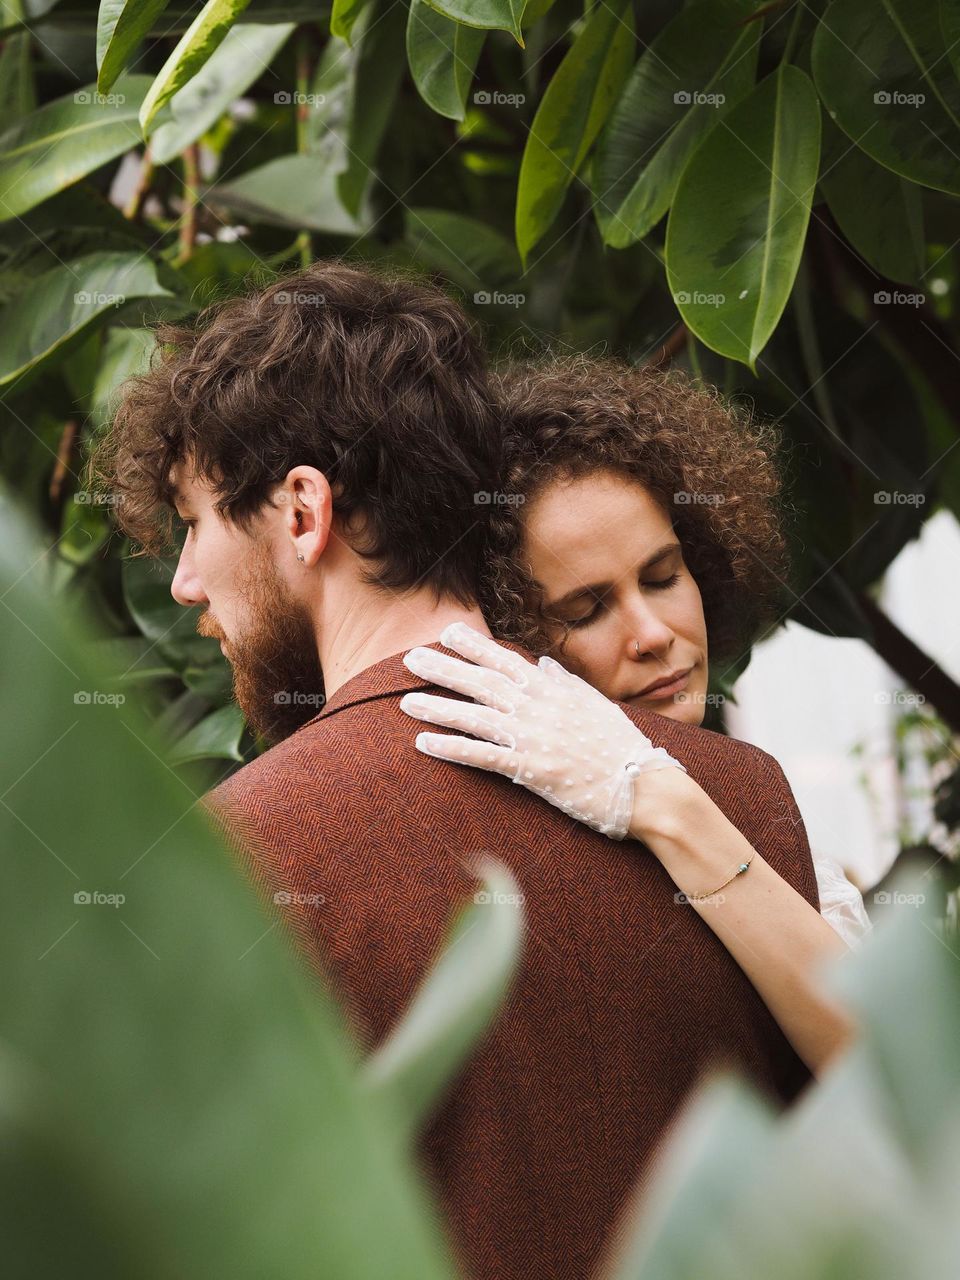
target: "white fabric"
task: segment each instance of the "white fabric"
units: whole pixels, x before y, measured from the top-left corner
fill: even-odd
[[[813,860],[820,900],[820,912],[849,947],[856,948],[864,936],[873,926],[866,911],[862,896],[856,886],[849,881],[840,865],[828,857],[814,855]]]
[[[632,815],[634,778],[644,771],[672,767],[687,770],[662,747],[656,747],[618,706],[589,684],[546,656],[535,665],[463,623],[453,623],[440,634],[441,644],[471,660],[470,664],[425,647],[412,648],[404,657],[405,665],[418,676],[475,699],[479,705],[422,693],[407,693],[400,702],[401,709],[416,718],[465,731],[474,738],[425,733],[417,735],[416,746],[426,754],[500,773],[614,840],[626,837]]]
[[[471,662],[463,662],[425,647],[412,648],[404,657],[405,665],[418,676],[476,700],[473,704],[422,693],[407,693],[399,707],[414,718],[470,733],[472,738],[426,733],[418,734],[415,746],[427,755],[500,773],[611,838],[624,839],[632,812],[634,776],[648,769],[683,766],[661,747],[655,747],[618,707],[596,689],[546,656],[535,665],[461,622],[444,629],[439,641]],[[834,860],[813,856],[822,914],[852,949],[872,926],[859,892]]]

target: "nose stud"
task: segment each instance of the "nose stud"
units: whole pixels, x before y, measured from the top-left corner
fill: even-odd
[[[636,652],[638,659],[641,658],[641,654],[640,650],[639,641],[636,639],[635,644]]]

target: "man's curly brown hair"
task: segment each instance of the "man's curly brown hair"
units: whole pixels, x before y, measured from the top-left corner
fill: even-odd
[[[778,456],[783,436],[774,423],[757,421],[744,405],[725,400],[716,389],[699,386],[683,373],[580,355],[515,363],[502,368],[492,377],[502,420],[503,454],[499,502],[491,515],[491,547],[481,586],[481,602],[493,632],[536,653],[561,651],[568,632],[544,611],[544,599],[523,552],[525,510],[550,482],[608,469],[638,481],[663,504],[702,595],[711,659],[734,659],[772,617],[788,565]]]
[[[272,282],[265,287],[207,306],[191,325],[160,324],[151,369],[123,384],[118,409],[108,431],[95,443],[87,465],[94,484],[111,492],[119,526],[145,554],[160,556],[173,551],[171,468],[185,459],[217,492],[217,513],[247,531],[291,468],[306,463],[324,472],[334,490],[334,510],[354,535],[353,550],[373,562],[366,580],[397,592],[423,586],[467,604],[475,603],[488,513],[476,495],[495,487],[499,461],[499,437],[481,335],[458,304],[435,286],[398,269],[367,269],[328,259]]]

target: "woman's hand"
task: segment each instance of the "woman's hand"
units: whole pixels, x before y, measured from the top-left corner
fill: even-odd
[[[402,710],[415,718],[468,732],[473,739],[425,732],[417,735],[416,747],[427,755],[500,773],[614,840],[635,833],[635,779],[647,771],[685,768],[662,747],[656,747],[614,702],[547,656],[535,665],[463,623],[453,623],[441,633],[440,643],[471,660],[470,664],[421,646],[406,653],[404,664],[419,677],[475,699],[479,705],[422,693],[407,693],[399,702]]]

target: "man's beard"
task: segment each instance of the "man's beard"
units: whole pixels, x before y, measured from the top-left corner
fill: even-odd
[[[267,549],[258,543],[247,575],[238,588],[248,607],[250,616],[243,634],[227,640],[217,624],[205,613],[198,622],[198,632],[224,639],[233,674],[233,694],[252,730],[272,745],[281,741],[317,715],[324,705],[324,687],[315,633],[308,610],[290,594]]]

